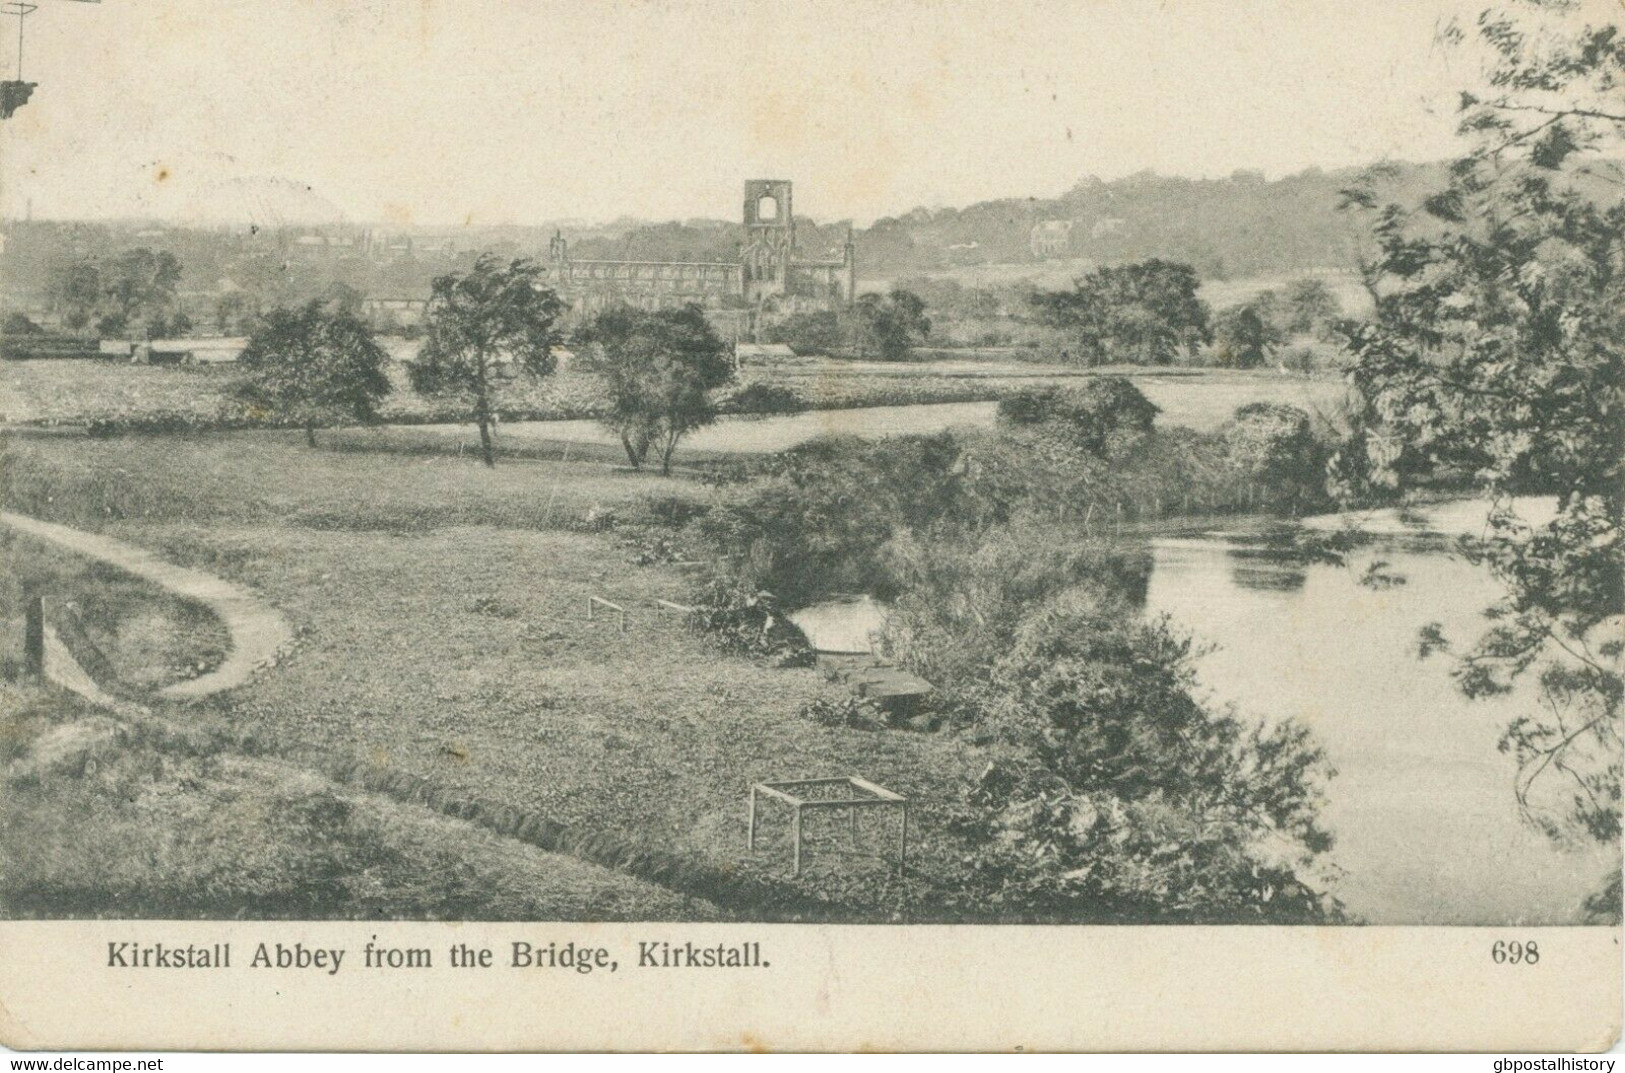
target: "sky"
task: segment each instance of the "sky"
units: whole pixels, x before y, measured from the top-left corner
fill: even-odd
[[[1452,152],[1454,92],[1468,82],[1467,57],[1434,44],[1440,21],[1464,7],[1456,0],[788,0],[565,0],[41,0],[27,27],[23,74],[40,83],[31,102],[0,126],[0,215],[62,218],[129,216],[272,224],[325,218],[423,225],[523,224],[557,220],[736,218],[745,178],[793,178],[797,215],[868,223],[878,216],[1001,197],[1054,196],[1090,174],[1109,179],[1139,171],[1216,178],[1243,167],[1277,175],[1389,159],[1434,160]],[[0,26],[0,71],[15,78],[14,22]]]

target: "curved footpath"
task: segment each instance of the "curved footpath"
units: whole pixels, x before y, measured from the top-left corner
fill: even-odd
[[[162,687],[157,695],[171,699],[195,699],[231,689],[245,682],[257,669],[270,663],[281,649],[293,641],[293,630],[283,615],[244,588],[213,575],[168,563],[149,551],[110,537],[83,531],[10,512],[0,511],[0,522],[14,530],[72,552],[103,562],[157,585],[182,598],[205,605],[223,621],[232,642],[226,657],[217,668],[196,678]]]

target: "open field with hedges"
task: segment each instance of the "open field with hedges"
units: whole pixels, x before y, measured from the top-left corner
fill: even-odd
[[[179,562],[248,584],[280,608],[301,632],[298,646],[275,669],[225,697],[166,712],[203,728],[253,736],[280,760],[316,770],[343,758],[428,781],[448,792],[539,814],[556,822],[683,854],[739,876],[783,877],[788,862],[782,817],[768,817],[758,855],[744,852],[745,793],[752,780],[857,773],[926,803],[941,798],[987,762],[987,749],[935,734],[826,728],[797,714],[803,702],[845,694],[811,669],[782,670],[717,653],[709,641],[655,610],[655,598],[683,599],[690,582],[677,566],[641,566],[607,518],[636,519],[654,495],[699,498],[712,493],[691,483],[623,475],[600,465],[510,463],[490,472],[469,459],[309,450],[281,433],[196,437],[13,437],[7,449],[8,503],[21,511],[113,534]],[[864,886],[864,903],[883,913],[892,881],[882,854],[894,845],[876,831],[856,853],[840,840],[810,854],[808,890],[838,900],[852,883]],[[912,833],[921,867],[951,851],[928,805]],[[629,609],[629,631],[585,617],[586,599],[596,593]]]
[[[949,359],[894,364],[813,359],[769,367],[746,367],[737,386],[720,393],[719,406],[727,414],[732,392],[758,382],[788,388],[808,409],[825,410],[996,401],[1014,390],[1046,382],[1074,382],[1081,377],[1104,374],[1129,375],[1164,412],[1164,423],[1214,428],[1246,401],[1281,401],[1311,409],[1333,408],[1346,391],[1340,381],[1259,371],[1105,368],[1088,371],[1050,364],[1029,364],[994,354],[977,360]],[[232,396],[235,371],[225,366],[159,367],[72,360],[0,362],[0,423],[41,426],[88,426],[97,431],[189,431],[262,427],[267,423]],[[563,371],[538,383],[508,386],[499,415],[507,422],[569,421],[592,418],[598,387],[588,375]],[[381,406],[381,422],[396,425],[447,424],[463,416],[444,404],[424,399],[407,390],[403,365],[391,369],[397,390]]]

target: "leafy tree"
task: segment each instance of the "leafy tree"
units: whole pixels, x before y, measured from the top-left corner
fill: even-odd
[[[372,421],[379,404],[392,389],[386,372],[388,356],[362,321],[353,315],[328,308],[317,300],[296,309],[278,308],[265,315],[238,361],[245,374],[239,390],[245,399],[306,430],[307,444],[316,446],[315,427],[343,420]]]
[[[1540,705],[1508,726],[1501,746],[1519,762],[1518,799],[1530,819],[1556,838],[1578,833],[1609,843],[1620,838],[1621,615],[1624,611],[1621,444],[1625,442],[1625,210],[1619,168],[1602,154],[1625,133],[1625,39],[1616,26],[1583,24],[1570,5],[1527,2],[1519,15],[1488,11],[1479,16],[1475,34],[1491,56],[1485,88],[1461,95],[1461,129],[1471,148],[1450,166],[1448,180],[1417,204],[1384,200],[1374,182],[1347,191],[1348,204],[1372,212],[1376,254],[1366,269],[1378,299],[1372,322],[1351,327],[1352,375],[1364,404],[1364,426],[1339,461],[1338,470],[1397,487],[1439,473],[1462,474],[1497,505],[1487,533],[1468,547],[1506,585],[1506,597],[1488,611],[1491,627],[1459,656],[1458,681],[1470,696],[1503,693],[1525,674],[1538,678]],[[1524,521],[1511,510],[1511,495],[1522,492],[1555,494],[1556,514],[1547,522]],[[1542,781],[1558,783],[1544,799],[1533,792]],[[1434,629],[1423,648],[1437,648],[1444,640]],[[1619,913],[1615,876],[1612,915]]]
[[[106,313],[97,324],[102,334],[118,334],[130,330],[143,321],[147,336],[159,335],[175,303],[182,270],[179,260],[170,252],[139,247],[126,251],[113,259],[101,273]]]
[[[244,292],[236,289],[221,294],[214,303],[214,318],[216,330],[224,335],[240,327],[250,314],[249,302]]]
[[[925,303],[911,291],[894,289],[884,297],[871,293],[862,295],[853,307],[859,354],[864,357],[872,347],[882,361],[901,361],[907,358],[910,347],[922,341],[929,335],[931,324],[925,313]]]
[[[1040,322],[1071,332],[1090,364],[1117,362],[1165,364],[1211,339],[1207,306],[1196,296],[1200,281],[1191,265],[1155,259],[1139,263],[1098,268],[1075,282],[1072,291],[1036,292],[1030,299]]]
[[[150,336],[156,338],[164,337],[183,336],[192,331],[195,326],[194,321],[184,310],[176,309],[170,312],[156,314],[147,321],[147,330]]]
[[[63,324],[71,330],[81,330],[88,326],[102,301],[103,293],[102,273],[94,261],[78,260],[59,270],[52,282],[51,299],[53,307],[61,312]]]
[[[1284,298],[1284,328],[1288,333],[1324,335],[1342,315],[1341,303],[1324,281],[1310,277],[1304,277],[1292,281],[1287,288]]]
[[[1014,426],[1041,426],[1057,431],[1070,443],[1092,453],[1101,454],[1114,437],[1143,435],[1151,431],[1158,410],[1129,379],[1119,376],[1100,376],[1087,379],[1081,386],[1064,388],[1052,385],[1022,390],[1001,401],[998,412],[1002,422]]]
[[[653,448],[659,452],[663,474],[669,474],[673,454],[679,441],[688,433],[713,422],[718,414],[709,392],[733,379],[734,370],[727,349],[698,306],[690,304],[681,309],[649,312],[627,308],[604,310],[580,334],[580,343],[590,348],[583,365],[603,378],[608,396],[603,424],[618,435],[633,468],[641,468]]]
[[[426,341],[410,371],[412,388],[421,394],[460,402],[479,429],[483,461],[488,467],[496,464],[491,430],[497,421],[497,404],[502,385],[516,374],[538,379],[551,373],[556,365],[552,348],[560,339],[554,325],[565,306],[555,293],[543,285],[546,270],[532,260],[518,258],[504,265],[493,254],[482,254],[468,272],[445,274],[434,278],[426,318]]]
[[[1216,349],[1215,362],[1220,365],[1235,368],[1255,368],[1266,363],[1283,340],[1282,333],[1276,328],[1271,319],[1253,304],[1249,303],[1227,309],[1218,316],[1214,334]]]

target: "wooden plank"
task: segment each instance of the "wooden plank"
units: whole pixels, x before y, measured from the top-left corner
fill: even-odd
[[[894,802],[902,802],[907,800],[903,796],[857,776],[851,776],[849,780],[854,786],[872,793],[886,800]]]
[[[802,800],[799,806],[807,808],[891,807],[906,804],[905,799],[893,797],[894,798],[860,798]]]
[[[755,788],[762,793],[795,807],[803,804],[802,800],[766,784],[757,784]]]

